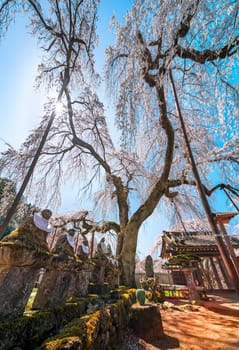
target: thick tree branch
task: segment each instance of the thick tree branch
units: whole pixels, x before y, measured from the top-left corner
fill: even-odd
[[[94,148],[92,145],[86,142],[79,137],[76,132],[74,124],[73,115],[74,115],[72,107],[72,103],[68,89],[66,87],[65,92],[65,93],[67,101],[68,113],[69,118],[69,122],[73,136],[72,142],[75,146],[88,150],[90,155],[95,158],[98,163],[102,166],[106,173],[110,175],[111,177],[111,169],[109,165],[99,154]],[[115,177],[112,177],[114,185],[117,187],[118,183],[115,179]]]
[[[158,104],[160,112],[160,123],[165,132],[167,139],[167,145],[165,154],[164,159],[164,165],[162,173],[159,179],[154,186],[151,191],[147,199],[140,207],[132,216],[129,223],[132,222],[138,222],[139,225],[148,217],[152,214],[153,211],[156,207],[160,199],[165,193],[167,190],[167,183],[172,163],[173,158],[174,146],[174,130],[170,121],[168,117],[167,112],[166,102],[163,85],[162,87],[157,87]]]
[[[89,232],[100,232],[104,233],[109,231],[112,230],[117,234],[120,232],[120,226],[116,223],[112,221],[108,221],[103,223],[100,225],[99,225],[96,223],[90,223],[85,216],[81,221],[82,226],[86,231],[86,233],[85,234]]]
[[[136,36],[141,48],[141,58],[140,56],[141,62],[141,71],[144,79],[148,84],[151,88],[156,86],[156,80],[157,76],[149,73],[149,71],[154,69],[158,69],[158,59],[157,62],[153,62],[151,54],[145,43],[142,35],[140,31],[138,31],[136,35]]]
[[[8,0],[4,1],[0,8],[0,15],[1,13],[6,6],[10,3],[14,1],[12,0]]]
[[[185,17],[181,23],[177,33],[176,36],[176,42],[177,42],[179,38],[185,37],[188,32],[190,28],[191,22],[197,10],[200,0],[198,0],[192,5],[190,5],[186,12],[186,13]]]
[[[206,62],[211,62],[219,59],[223,59],[231,56],[238,52],[239,46],[239,36],[237,36],[233,41],[233,42],[221,48],[219,48],[215,50],[209,50],[209,49],[201,51],[196,50],[192,48],[186,49],[179,45],[175,46],[175,51],[178,56],[185,59],[190,59],[195,62],[202,64]]]
[[[235,191],[239,191],[229,184],[220,183],[209,189],[204,185],[203,186],[204,191],[207,196],[209,196],[218,189],[227,189],[231,192],[237,195],[239,194]],[[168,185],[168,189],[178,187],[184,185],[196,186],[196,182],[194,180],[180,179],[170,180],[169,178],[167,185]]]
[[[46,30],[54,32],[55,36],[57,33],[55,32],[54,31],[52,27],[46,23],[46,22],[42,14],[35,1],[29,0],[28,1],[28,2],[34,10],[36,14],[39,18],[41,22],[45,28]],[[59,37],[60,35],[60,33],[58,33]]]

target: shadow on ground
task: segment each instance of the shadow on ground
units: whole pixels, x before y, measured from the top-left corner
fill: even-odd
[[[148,349],[150,345],[153,347],[155,347],[161,350],[175,349],[179,348],[180,345],[178,339],[167,335],[166,334],[162,336],[160,337],[162,338],[155,340],[153,340],[149,343],[148,343],[146,348],[143,349]]]
[[[160,336],[160,338],[151,340],[152,341],[145,340],[136,336],[134,332],[131,330],[126,330],[122,335],[122,341],[115,350],[143,350],[147,349],[152,350],[161,349],[159,350],[179,349],[180,344],[177,338],[170,336],[166,334]]]

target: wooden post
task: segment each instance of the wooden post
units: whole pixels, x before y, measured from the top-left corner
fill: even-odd
[[[208,279],[210,289],[214,289],[213,284],[213,279],[211,277],[210,270],[209,259],[208,257],[204,258],[206,259],[205,268],[205,273],[207,277],[207,281]]]
[[[223,289],[223,287],[220,279],[218,273],[217,269],[214,262],[213,257],[210,257],[210,260],[213,272],[214,273],[217,284],[220,289]]]
[[[220,256],[217,258],[220,269],[224,279],[224,281],[228,289],[231,289],[232,288],[232,284],[228,275],[227,270],[226,270],[222,260]]]
[[[239,275],[239,265],[234,249],[232,245],[229,237],[226,230],[225,225],[226,224],[228,224],[230,220],[238,214],[239,213],[215,213],[216,218],[220,228],[224,236],[223,237],[226,243],[227,248],[229,253],[230,254],[234,264],[235,268],[237,271],[238,277]]]
[[[208,276],[207,276],[203,266],[202,262],[199,262],[199,265],[198,265],[201,272],[203,276],[204,280],[204,287],[207,289],[212,289],[211,287],[210,280],[208,280]]]
[[[199,265],[197,265],[197,268],[195,272],[196,276],[197,281],[198,279],[199,284],[204,286],[205,288],[204,283],[202,276],[202,273],[201,273]]]
[[[227,270],[231,280],[238,295],[239,295],[239,277],[235,268],[233,261],[229,255],[224,242],[221,236],[210,207],[207,199],[194,158],[189,140],[186,129],[178,99],[171,70],[169,70],[169,75],[171,82],[174,96],[177,110],[181,125],[189,158],[191,163],[192,169],[195,179],[196,184],[200,198],[206,214],[211,229],[215,236],[216,243],[220,254],[222,258]]]

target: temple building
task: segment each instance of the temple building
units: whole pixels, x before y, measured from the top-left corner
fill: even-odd
[[[196,262],[196,267],[193,273],[195,281],[207,290],[218,289],[233,289],[233,285],[229,277],[228,273],[218,249],[214,235],[210,230],[204,220],[200,225],[196,225],[189,227],[183,229],[178,225],[169,230],[164,230],[162,234],[161,259],[169,259],[180,254],[181,255],[193,255],[199,257],[200,261]],[[165,269],[171,272],[173,283],[179,285],[186,285],[185,277],[182,266],[170,266],[165,263]],[[226,239],[229,239],[234,252],[239,248],[239,235],[228,235]]]

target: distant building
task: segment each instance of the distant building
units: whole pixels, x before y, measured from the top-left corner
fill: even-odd
[[[184,229],[178,225],[174,226],[169,230],[162,231],[162,242],[161,253],[160,255],[163,260],[181,254],[189,254],[196,255],[202,259],[197,265],[197,268],[194,274],[194,278],[206,289],[229,289],[233,287],[223,262],[220,255],[216,244],[215,237],[209,228],[205,220],[197,221],[186,224]],[[184,274],[180,270],[180,268],[175,267],[171,272],[174,285],[175,284],[185,284]],[[239,235],[230,235],[229,238],[235,251],[239,248]]]

